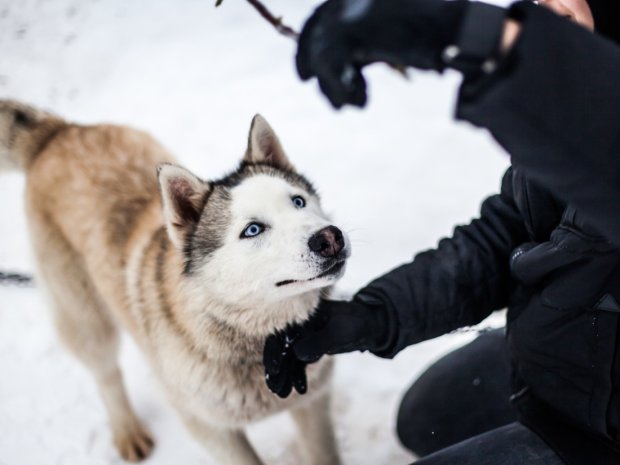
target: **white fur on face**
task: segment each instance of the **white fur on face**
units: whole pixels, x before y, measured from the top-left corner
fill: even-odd
[[[327,286],[340,277],[342,273],[321,278],[317,278],[324,270],[325,259],[309,250],[308,241],[312,235],[331,224],[330,220],[321,209],[318,199],[299,187],[290,184],[283,179],[266,175],[255,175],[231,189],[231,222],[226,233],[223,246],[216,251],[200,271],[201,279],[217,285],[209,286],[223,301],[236,304],[265,303],[274,302],[315,289]],[[247,226],[254,222],[265,225],[265,230],[255,237],[247,238],[240,237]],[[291,199],[299,194],[306,202],[305,208],[297,208]],[[277,287],[277,283],[292,280],[297,282]],[[345,236],[345,249],[349,249],[348,240]]]

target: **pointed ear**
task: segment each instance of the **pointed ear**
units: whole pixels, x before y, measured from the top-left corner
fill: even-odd
[[[193,229],[199,220],[204,205],[205,197],[210,187],[208,183],[204,182],[187,170],[179,166],[170,164],[163,164],[158,167],[158,174],[165,224],[170,238],[178,249],[183,248],[187,236]]]
[[[275,133],[268,123],[261,115],[257,114],[253,118],[248,139],[248,147],[243,161],[247,163],[264,163],[279,169],[290,171],[294,171],[295,169],[288,159]]]

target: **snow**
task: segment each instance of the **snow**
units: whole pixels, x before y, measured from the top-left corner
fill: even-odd
[[[105,0],[0,0],[0,97],[18,98],[83,123],[107,121],[128,124],[150,131],[174,152],[184,165],[205,178],[216,178],[234,167],[242,155],[251,118],[258,111],[273,125],[292,161],[317,185],[327,209],[352,238],[353,255],[339,289],[349,294],[374,277],[412,258],[416,252],[433,246],[455,226],[476,217],[481,199],[496,191],[509,159],[485,132],[451,119],[459,75],[448,71],[441,79],[436,74],[414,72],[409,82],[383,66],[369,68],[370,104],[365,110],[332,111],[313,83],[300,83],[293,69],[294,43],[271,29],[245,2],[226,0],[218,10],[208,0]],[[37,289],[0,286],[0,465],[93,465],[122,463],[113,448],[100,399],[89,374],[63,349],[54,334],[44,298]],[[334,384],[334,418],[345,464],[408,464],[415,458],[399,446],[394,430],[399,398],[415,377],[437,357],[473,338],[472,334],[452,334],[408,348],[390,362],[360,353],[339,356]],[[147,465],[212,463],[208,454],[190,436],[165,400],[148,366],[130,340],[126,340],[121,357],[130,396],[137,411],[155,435],[157,446]],[[0,270],[31,272],[33,267],[21,197],[24,181],[21,174],[0,175]],[[284,414],[250,427],[251,438],[266,463],[300,464],[293,425]],[[316,2],[266,1],[271,9],[297,30]],[[501,325],[501,314],[483,324]]]

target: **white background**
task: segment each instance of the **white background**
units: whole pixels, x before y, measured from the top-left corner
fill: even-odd
[[[374,277],[408,260],[477,215],[481,199],[495,192],[509,160],[485,132],[452,120],[459,75],[413,72],[409,82],[383,66],[369,68],[370,103],[365,110],[332,111],[313,83],[300,83],[293,68],[294,42],[276,33],[246,2],[227,0],[216,10],[211,0],[0,0],[0,98],[15,98],[40,106],[80,123],[112,122],[131,125],[150,131],[172,151],[184,165],[205,178],[217,178],[235,167],[244,151],[251,117],[260,111],[274,127],[294,164],[317,185],[326,208],[352,239],[353,255],[339,288],[349,294]],[[0,465],[93,465],[122,463],[112,446],[101,402],[89,374],[60,346],[53,331],[43,297],[36,289],[0,287]],[[415,377],[438,356],[470,339],[472,335],[449,335],[406,349],[392,362],[354,353],[339,357],[335,383],[334,416],[345,464],[408,464],[414,458],[399,446],[394,431],[399,396]],[[208,453],[195,443],[165,401],[147,365],[128,339],[121,357],[133,404],[154,434],[158,445],[147,464],[211,464]],[[22,201],[23,178],[20,173],[0,174],[0,270],[33,271]],[[262,457],[270,464],[299,464],[293,425],[282,415],[251,427],[251,437]],[[317,1],[264,0],[267,5],[297,30]]]

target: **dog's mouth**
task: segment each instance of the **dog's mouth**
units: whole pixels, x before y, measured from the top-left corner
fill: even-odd
[[[277,287],[298,283],[309,282],[318,279],[338,274],[342,270],[346,263],[346,259],[341,259],[331,264],[327,269],[316,276],[308,279],[303,280],[299,280],[291,279],[278,282],[276,284]]]

